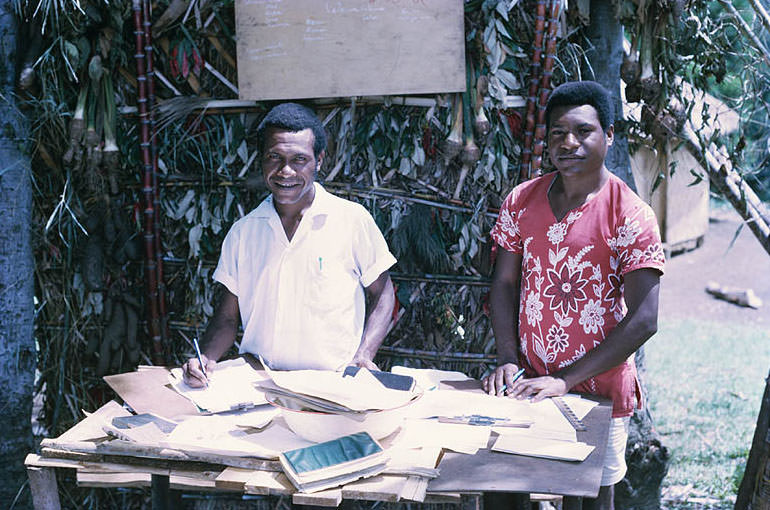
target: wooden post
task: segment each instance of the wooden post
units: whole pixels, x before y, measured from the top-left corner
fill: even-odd
[[[28,466],[27,471],[34,510],[60,510],[61,506],[59,498],[57,482],[54,468]]]
[[[767,379],[757,423],[749,456],[734,508],[738,510],[744,510],[750,508],[760,509],[768,507],[758,505],[756,499],[765,498],[764,505],[770,504],[766,494],[770,489],[768,479],[764,476],[766,471],[770,468],[770,373]]]
[[[159,475],[153,474],[151,477],[151,494],[152,510],[171,510],[172,508],[170,500],[170,479],[169,475]]]

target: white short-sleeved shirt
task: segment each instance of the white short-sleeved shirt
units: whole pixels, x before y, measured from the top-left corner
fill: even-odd
[[[304,214],[291,242],[287,237],[270,195],[255,209],[235,223],[225,237],[219,262],[213,277],[237,297],[244,331],[239,351],[261,355],[272,368],[287,370],[308,369],[338,370],[351,360],[361,341],[365,317],[364,289],[396,262],[373,218],[361,205],[332,195],[316,182],[314,201]]]

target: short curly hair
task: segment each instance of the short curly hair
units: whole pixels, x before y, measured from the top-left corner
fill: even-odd
[[[309,108],[299,104],[290,102],[280,104],[272,108],[262,120],[257,128],[257,142],[260,152],[264,147],[266,132],[270,129],[278,129],[293,132],[298,132],[307,129],[311,129],[314,136],[314,154],[317,158],[321,152],[325,150],[327,143],[326,133],[322,124],[317,115]]]
[[[614,122],[614,110],[610,94],[604,86],[594,81],[574,81],[565,83],[555,88],[549,97],[545,111],[547,128],[550,128],[550,118],[552,110],[556,107],[590,105],[594,107],[597,113],[602,129],[606,132]]]

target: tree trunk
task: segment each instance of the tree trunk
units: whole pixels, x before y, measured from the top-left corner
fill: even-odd
[[[31,424],[32,394],[36,356],[33,335],[33,261],[31,249],[31,217],[32,197],[29,162],[26,147],[28,135],[25,120],[16,104],[14,88],[18,21],[13,11],[13,2],[7,1],[0,3],[0,104],[0,238],[0,379],[3,383],[3,390],[0,394],[0,456],[0,501],[7,504],[13,502],[26,482],[26,473],[23,460],[33,447]],[[31,504],[28,491],[22,491],[14,508],[28,508]]]
[[[613,145],[609,148],[605,162],[608,169],[623,180],[632,190],[637,191],[631,170],[627,138],[624,127],[622,105],[620,91],[620,68],[623,58],[623,27],[615,16],[613,4],[606,0],[590,0],[590,24],[584,32],[591,45],[586,52],[591,67],[584,69],[584,76],[588,79],[592,79],[600,83],[611,93],[615,116],[615,137]]]
[[[623,57],[623,27],[615,16],[613,4],[605,0],[590,0],[590,23],[585,33],[592,46],[587,52],[590,68],[585,70],[585,77],[592,77],[608,89],[612,95],[615,112],[615,140],[607,155],[606,164],[609,170],[626,182],[632,189],[636,190],[631,170],[626,133],[621,129],[623,112],[620,96],[620,68]],[[626,454],[628,469],[626,476],[616,487],[615,497],[616,507],[626,509],[658,509],[660,505],[660,485],[667,472],[669,456],[654,429],[649,409],[645,406],[643,410],[638,410],[631,419]],[[642,347],[637,354],[636,362],[646,402],[647,398],[644,382],[645,369],[644,352]]]
[[[749,456],[734,508],[738,510],[745,510],[749,508],[761,509],[770,503],[770,374],[768,374],[760,410]]]

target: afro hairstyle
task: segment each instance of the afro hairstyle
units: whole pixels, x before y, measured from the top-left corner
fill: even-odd
[[[315,113],[310,109],[302,105],[295,103],[282,103],[272,108],[263,119],[258,126],[257,131],[257,143],[261,152],[264,148],[266,132],[270,129],[278,129],[293,132],[298,132],[307,129],[313,130],[314,140],[313,150],[316,157],[326,148],[327,140],[325,131],[321,122]]]
[[[593,81],[575,81],[564,83],[553,90],[548,100],[545,113],[547,127],[550,127],[550,118],[552,110],[556,107],[590,105],[596,110],[602,129],[606,132],[614,122],[614,110],[609,92],[600,83]]]

